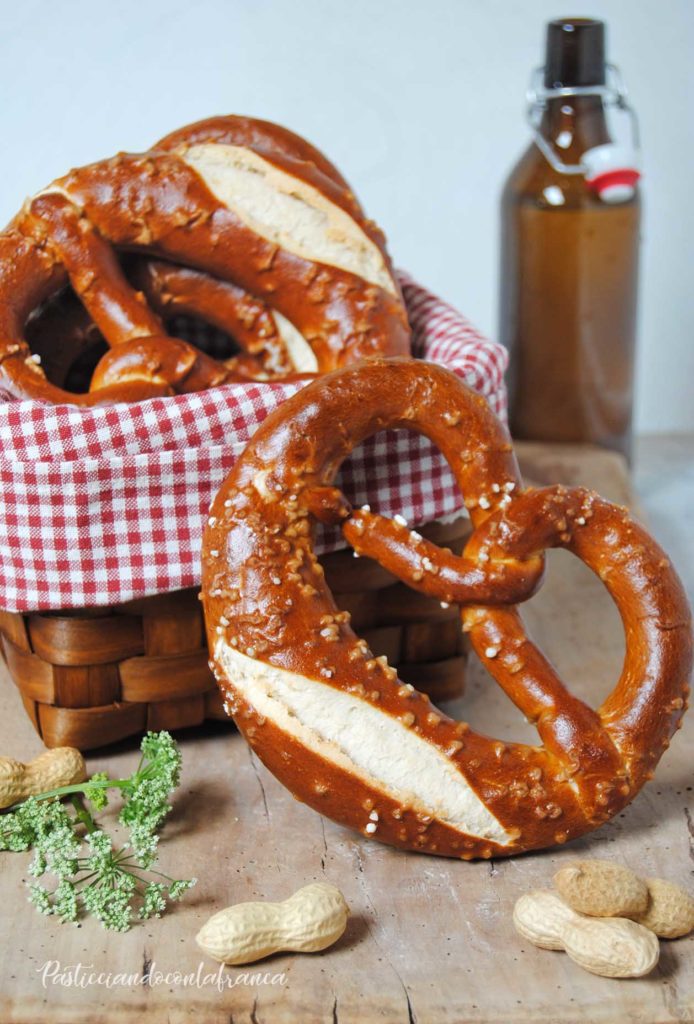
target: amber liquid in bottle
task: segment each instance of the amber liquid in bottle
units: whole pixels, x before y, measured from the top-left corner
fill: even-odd
[[[534,142],[521,158],[506,182],[502,198],[501,339],[510,351],[509,384],[509,413],[511,432],[517,438],[548,441],[595,443],[630,455],[637,289],[640,206],[638,192],[629,200],[610,205],[591,191],[582,175],[556,172]],[[584,151],[610,141],[602,98],[594,94],[548,99],[539,129],[566,164],[578,164]],[[595,77],[595,63],[588,62],[588,77]],[[596,24],[575,20],[572,25]],[[581,66],[573,77],[581,78]]]

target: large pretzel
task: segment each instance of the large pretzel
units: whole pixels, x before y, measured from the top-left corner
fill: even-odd
[[[0,390],[15,396],[90,404],[198,389],[232,380],[271,376],[285,372],[323,371],[376,354],[408,352],[409,332],[403,301],[380,231],[367,219],[338,171],[310,144],[275,124],[226,116],[187,127],[161,141],[150,153],[126,154],[70,172],[33,198],[0,236]],[[111,349],[95,369],[89,394],[73,394],[49,382],[23,336],[28,317],[69,282]],[[124,250],[162,257],[191,270],[186,280],[179,270],[169,272],[178,289],[188,287],[190,310],[208,315],[212,306],[242,323],[240,344],[248,354],[227,363],[214,359],[182,340],[168,337],[160,316],[147,305],[143,293],[129,281],[116,256]],[[149,295],[162,288],[150,280]]]
[[[310,384],[271,415],[256,433],[215,500],[203,547],[203,598],[213,667],[230,714],[267,767],[300,799],[328,817],[398,847],[466,858],[506,855],[564,842],[604,823],[631,800],[652,772],[684,712],[692,663],[690,611],[679,579],[662,550],[624,510],[581,488],[523,489],[508,435],[481,399],[443,367],[393,358],[341,370]],[[376,658],[350,628],[348,614],[337,609],[312,548],[312,522],[339,522],[356,553],[372,557],[415,589],[461,606],[462,626],[491,675],[538,730],[540,745],[501,742],[477,733],[432,707],[425,695],[402,683],[384,659]],[[613,692],[596,712],[570,693],[527,635],[513,604],[528,597],[539,584],[546,547],[562,547],[576,554],[602,579],[620,610],[628,643],[622,674]],[[367,509],[353,510],[332,483],[340,463],[363,439],[385,428],[406,428],[428,436],[445,455],[461,489],[475,529],[461,558],[436,547],[400,522],[387,520]]]

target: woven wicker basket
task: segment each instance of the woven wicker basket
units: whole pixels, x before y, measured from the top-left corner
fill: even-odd
[[[228,721],[208,665],[201,606],[195,588],[100,609],[20,614],[0,611],[0,649],[34,726],[47,746],[71,745],[86,751],[149,729],[176,729],[201,724],[207,717]],[[385,655],[404,680],[427,692],[436,703],[461,695],[464,684],[465,653],[457,608],[444,609],[436,602],[404,586],[373,561],[351,558],[351,552],[339,551],[322,557],[326,578],[340,607],[351,612],[353,626],[377,655]],[[459,553],[469,533],[469,521],[461,519],[451,524],[432,524],[419,531],[440,545]]]

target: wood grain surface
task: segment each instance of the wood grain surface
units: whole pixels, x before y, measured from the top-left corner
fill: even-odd
[[[694,938],[663,944],[660,964],[649,978],[627,981],[604,980],[582,971],[563,954],[536,949],[516,936],[510,920],[515,899],[530,888],[547,886],[556,867],[577,855],[605,857],[692,887],[694,872],[694,814],[692,754],[694,715],[690,714],[652,782],[623,814],[596,834],[559,849],[502,861],[466,863],[397,852],[350,833],[294,801],[255,759],[240,736],[215,723],[179,734],[184,756],[183,782],[162,843],[161,865],[173,875],[197,875],[201,880],[191,895],[163,918],[139,925],[126,935],[106,933],[91,919],[78,928],[40,917],[26,901],[22,884],[30,858],[25,854],[0,854],[2,868],[0,996],[0,1022],[75,1024],[140,1020],[147,1024],[192,1021],[214,1024],[376,1024],[444,1024],[532,1022],[618,1024],[694,1021]],[[218,968],[198,951],[193,936],[207,916],[227,905],[249,899],[281,899],[309,881],[327,879],[343,891],[353,912],[345,935],[333,949],[314,955],[280,955],[248,968]],[[576,691],[597,704],[617,680],[624,649],[619,620],[600,584],[566,552],[552,553],[546,586],[524,609],[530,629]],[[524,474],[535,482],[584,482],[617,501],[634,503],[631,488],[621,460],[609,454],[526,445],[521,448]],[[459,711],[478,728],[501,738],[528,738],[532,732],[497,686],[474,664]],[[14,687],[0,677],[0,751],[25,760],[41,751]],[[126,774],[134,767],[137,744],[134,740],[89,758],[90,769]],[[666,472],[654,462],[644,490],[650,505],[657,475]],[[690,558],[671,531],[672,557]],[[112,977],[81,985],[91,972]],[[146,973],[149,966],[152,984],[126,976]],[[66,984],[78,963],[84,973]],[[687,456],[680,465],[693,466],[691,445]],[[184,983],[198,972],[198,983]]]

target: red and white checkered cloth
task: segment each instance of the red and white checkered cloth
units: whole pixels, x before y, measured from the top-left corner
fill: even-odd
[[[13,611],[61,609],[112,604],[199,584],[201,531],[214,494],[260,422],[301,384],[231,384],[204,392],[93,409],[21,401],[0,403],[0,608]],[[386,515],[401,513],[414,525],[442,517],[461,508],[462,500],[445,460],[427,439],[405,431],[380,433],[359,448],[341,470],[340,485],[354,504],[368,503]],[[447,366],[488,399],[497,415],[506,416],[505,349],[483,338],[457,311],[401,274],[414,340],[415,355]],[[326,551],[341,546],[339,533],[322,533],[317,550]]]

